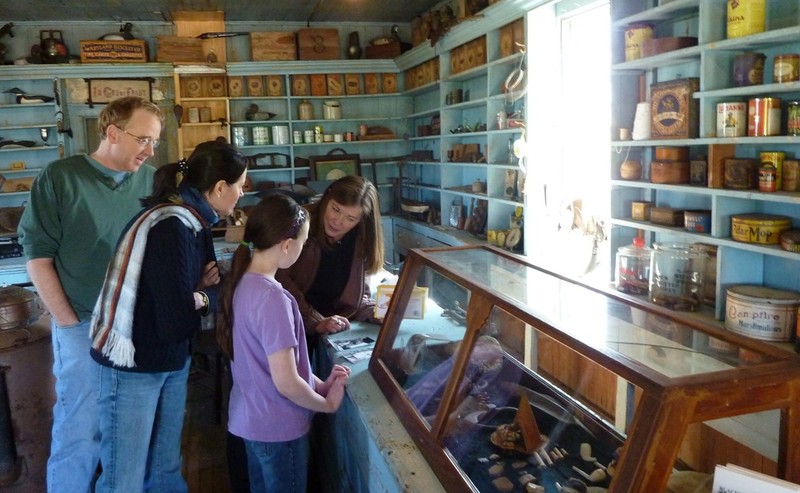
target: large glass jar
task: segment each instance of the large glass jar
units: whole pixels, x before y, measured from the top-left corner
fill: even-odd
[[[708,256],[706,252],[689,244],[679,243],[654,243],[650,267],[649,296],[651,302],[674,310],[685,311],[697,311],[703,302],[705,265]]]
[[[631,245],[624,246],[619,248],[616,255],[616,268],[615,285],[617,290],[623,292],[631,294],[643,295],[648,293],[649,289],[650,268],[652,249],[645,246],[643,237],[635,237]]]

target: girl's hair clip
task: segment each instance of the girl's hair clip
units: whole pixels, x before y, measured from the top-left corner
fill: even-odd
[[[254,250],[254,246],[252,242],[247,242],[243,240],[241,242],[240,240],[240,245],[245,247],[249,249],[250,251]]]
[[[178,162],[178,170],[180,173],[185,175],[188,170],[188,166],[186,160],[182,158]]]

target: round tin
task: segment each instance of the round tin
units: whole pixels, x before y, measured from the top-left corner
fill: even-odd
[[[627,26],[625,33],[625,61],[631,61],[641,58],[641,46],[644,41],[653,38],[653,29],[652,25],[645,23],[637,23]]]
[[[710,233],[711,227],[711,210],[686,210],[684,213],[684,226],[687,231],[698,233]]]
[[[725,327],[733,332],[761,340],[779,342],[789,342],[796,329],[798,305],[800,307],[800,293],[755,285],[737,285],[727,289],[726,302]]]
[[[763,84],[763,74],[766,55],[762,53],[754,52],[747,52],[735,56],[733,64],[733,76],[734,86],[746,86]]]
[[[795,229],[791,229],[785,231],[781,233],[780,238],[780,244],[782,249],[788,251],[796,253],[800,253],[800,230]]]
[[[731,216],[731,236],[733,240],[746,243],[767,244],[772,244],[777,245],[782,232],[791,228],[791,218],[786,216],[757,213],[751,213]]]
[[[775,166],[771,163],[763,161],[759,169],[759,192],[769,193],[777,191],[777,172]]]
[[[748,101],[748,136],[764,136],[779,135],[781,126],[781,99],[773,97],[767,97],[763,98],[753,98]]]
[[[783,164],[782,183],[782,190],[790,192],[798,191],[800,188],[800,161],[796,160],[784,160]]]
[[[787,134],[789,135],[796,136],[800,135],[800,101],[790,101],[787,106]]]
[[[737,1],[727,1],[727,38],[734,38],[756,34],[765,30],[765,8],[766,0],[737,0]]]
[[[759,153],[759,156],[762,167],[766,162],[775,167],[775,191],[782,188],[783,167],[785,156],[785,152],[779,151],[767,151]]]
[[[746,135],[747,131],[746,124],[747,118],[746,103],[742,102],[724,102],[717,104],[717,137],[741,137]]]
[[[796,81],[800,79],[800,54],[784,54],[782,55],[775,55],[773,59],[773,83],[780,83]]]

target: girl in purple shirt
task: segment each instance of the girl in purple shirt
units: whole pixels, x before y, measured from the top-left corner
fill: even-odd
[[[244,439],[248,460],[248,469],[251,491],[274,491],[306,493],[309,450],[308,435],[313,412],[335,412],[341,403],[350,369],[336,364],[326,380],[322,381],[312,373],[309,361],[302,318],[295,298],[275,280],[276,270],[291,266],[300,255],[309,230],[306,211],[286,195],[276,194],[263,199],[251,212],[245,226],[244,240],[234,253],[229,274],[225,278],[218,316],[217,336],[223,351],[230,357],[233,382],[230,398],[228,428],[231,433]]]

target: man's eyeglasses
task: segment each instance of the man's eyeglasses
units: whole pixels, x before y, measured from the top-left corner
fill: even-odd
[[[158,147],[160,143],[160,139],[154,139],[147,137],[142,137],[132,134],[123,128],[120,128],[124,133],[130,136],[138,142],[141,147],[146,147],[152,145],[154,149]]]

